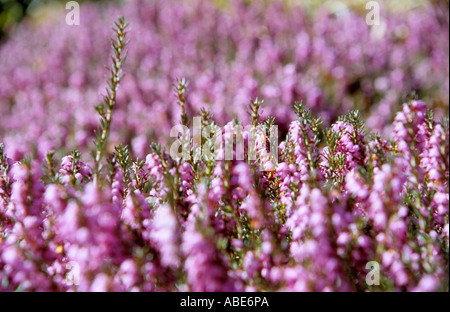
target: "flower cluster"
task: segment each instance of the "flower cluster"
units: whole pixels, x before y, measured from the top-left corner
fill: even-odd
[[[0,50],[0,66],[6,75],[0,76],[0,132],[6,145],[0,144],[0,291],[449,291],[449,117],[442,119],[439,104],[427,109],[426,101],[448,105],[448,67],[448,40],[442,38],[449,33],[426,9],[405,15],[389,15],[388,26],[396,31],[392,34],[374,35],[359,14],[333,15],[318,12],[311,17],[296,5],[288,9],[282,1],[273,3],[234,1],[222,9],[205,0],[187,3],[175,1],[135,1],[120,8],[129,16],[131,29],[121,17],[116,24],[111,71],[103,104],[94,105],[101,75],[90,67],[104,54],[103,22],[97,6],[85,6],[83,20],[93,23],[74,29],[42,24],[37,33],[50,39],[51,51],[26,24]],[[180,123],[186,128],[197,112],[211,133],[184,142],[184,157],[175,157],[165,145],[169,126]],[[214,141],[222,132],[218,124],[225,124],[222,141],[236,148],[230,157],[223,157],[229,150],[216,149]],[[183,78],[175,84],[176,99],[172,106],[167,97],[173,90],[169,77],[185,73],[191,73],[190,82]],[[278,124],[280,138],[275,159],[267,134]],[[417,88],[425,102],[415,97],[399,102],[400,94],[412,88]],[[239,139],[233,135],[248,119],[254,127]],[[36,47],[33,57],[23,46],[24,40]],[[338,112],[348,107],[356,109],[338,119]],[[380,127],[393,130],[381,135],[372,130]],[[396,114],[378,116],[398,106]],[[297,98],[306,98],[304,103],[289,104]],[[131,75],[120,80],[122,69]],[[251,149],[252,130],[257,137]],[[116,7],[108,7],[106,12],[115,12]],[[261,94],[267,102],[256,99]],[[92,150],[92,160],[85,155]],[[126,48],[130,53],[125,64]]]
[[[357,133],[358,141],[352,139],[356,129],[361,129],[361,121],[346,117],[329,128],[336,135],[335,148],[328,145],[320,146],[319,120],[302,118],[312,114],[302,105],[297,105],[298,119],[292,122],[286,140],[279,145],[279,162],[274,171],[262,171],[257,161],[229,160],[201,160],[197,163],[173,159],[158,146],[144,160],[129,160],[124,147],[117,147],[107,176],[95,182],[86,165],[76,161],[72,155],[64,157],[57,175],[51,179],[36,161],[13,162],[2,153],[0,270],[3,290],[149,291],[154,290],[230,291],[281,290],[292,291],[407,290],[448,290],[449,207],[448,162],[449,134],[448,124],[432,120],[423,102],[412,100],[395,117],[395,131],[389,142],[375,135]],[[366,280],[366,263],[377,261],[381,267],[381,283],[370,287]],[[332,148],[345,156],[340,161],[323,163],[324,153],[331,157]],[[410,119],[405,113],[428,117]],[[75,265],[78,276],[73,281]],[[418,128],[423,131],[408,131]]]

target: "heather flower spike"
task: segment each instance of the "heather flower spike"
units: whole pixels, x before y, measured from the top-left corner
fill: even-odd
[[[184,77],[180,79],[177,79],[177,82],[174,88],[175,94],[177,98],[177,103],[181,108],[182,109],[181,118],[182,125],[187,126],[188,120],[187,122],[186,105],[186,96],[187,88],[189,84],[189,80],[188,82]]]
[[[115,24],[116,28],[114,30],[116,34],[115,38],[111,40],[111,45],[114,53],[111,57],[112,61],[112,68],[108,68],[110,75],[107,83],[106,94],[103,99],[103,102],[95,107],[100,117],[100,126],[97,131],[94,143],[96,150],[94,161],[94,182],[97,184],[102,166],[101,162],[105,153],[107,145],[114,107],[116,103],[116,99],[117,93],[121,79],[123,78],[122,69],[123,64],[127,56],[127,52],[122,51],[127,43],[126,38],[127,33],[126,29],[128,25],[125,21],[124,17],[120,17]]]

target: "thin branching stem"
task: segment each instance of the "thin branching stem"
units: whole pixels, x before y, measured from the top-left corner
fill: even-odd
[[[116,95],[120,82],[123,77],[122,68],[127,55],[123,50],[127,42],[125,41],[127,32],[125,31],[128,25],[123,17],[120,17],[115,24],[116,28],[114,30],[116,34],[116,37],[112,39],[113,56],[111,56],[112,60],[112,68],[108,68],[110,76],[107,82],[106,94],[104,97],[103,102],[95,107],[100,116],[100,126],[97,132],[97,136],[94,142],[96,149],[94,160],[94,183],[97,184],[98,182],[101,169],[101,162],[104,156],[105,151],[109,135],[112,118],[113,110],[116,103]]]

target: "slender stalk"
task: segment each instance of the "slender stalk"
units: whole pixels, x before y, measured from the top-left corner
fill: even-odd
[[[96,153],[94,159],[94,183],[97,184],[99,179],[99,175],[101,170],[101,162],[104,156],[105,150],[109,136],[112,119],[113,110],[116,102],[116,96],[120,81],[123,77],[122,73],[122,67],[128,53],[122,50],[127,43],[125,40],[127,33],[125,30],[128,25],[123,17],[120,17],[115,24],[116,28],[114,30],[116,34],[116,37],[111,39],[112,43],[113,53],[111,57],[112,61],[112,68],[108,68],[110,76],[107,82],[106,94],[103,99],[103,102],[95,107],[100,116],[100,126],[97,132],[97,136],[94,142],[96,149]]]

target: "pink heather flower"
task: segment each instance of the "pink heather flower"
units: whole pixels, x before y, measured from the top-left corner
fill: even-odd
[[[364,200],[368,197],[369,193],[369,190],[367,186],[362,180],[361,182],[361,178],[358,173],[354,170],[352,170],[346,175],[345,180],[346,183],[345,186],[348,192],[355,195],[359,200]]]
[[[176,217],[173,212],[171,206],[164,204],[157,208],[153,223],[153,227],[149,238],[154,241],[161,254],[161,262],[163,266],[174,268],[178,268],[180,264],[179,253],[179,240],[178,225]]]
[[[449,224],[447,223],[444,227],[442,232],[442,236],[444,240],[445,242],[446,240],[446,245],[448,249],[449,245]]]
[[[318,149],[313,142],[314,136],[309,124],[304,121],[296,120],[290,124],[289,131],[287,136],[288,140],[286,142],[282,142],[279,147],[284,157],[290,159],[289,163],[283,162],[278,165],[277,170],[277,175],[280,179],[281,200],[286,206],[289,211],[292,207],[293,202],[292,199],[296,194],[301,184],[308,180],[315,168],[311,168],[311,164],[315,162],[319,155]],[[320,175],[315,178],[320,179]]]
[[[264,219],[263,210],[261,209],[262,205],[261,200],[255,190],[251,190],[248,195],[243,201],[240,207],[241,210],[246,212],[247,215],[250,220],[250,221],[255,228],[261,228],[264,224]]]
[[[274,159],[274,155],[272,154],[270,149],[274,147],[269,145],[270,139],[271,139],[270,134],[266,136],[265,130],[260,126],[256,128],[254,139],[255,141],[255,147],[254,153],[256,157],[257,163],[256,163],[259,167],[261,171],[272,171],[276,169],[277,159]],[[272,129],[269,131],[273,131]]]
[[[134,193],[128,193],[125,200],[125,205],[122,211],[121,220],[128,226],[132,229],[142,231],[143,239],[149,240],[149,237],[151,229],[151,224],[150,220],[152,215],[150,206],[146,200],[143,194],[138,190],[134,190]]]
[[[402,157],[406,160],[409,165],[414,167],[420,164],[415,164],[414,154],[418,156],[422,153],[428,136],[429,136],[425,122],[426,114],[426,104],[420,101],[410,101],[412,102],[403,104],[403,110],[397,113],[394,122],[394,129],[393,138],[397,145],[398,151]],[[412,143],[414,140],[414,150],[411,150]],[[415,178],[422,179],[421,172],[419,172],[420,176]],[[410,173],[412,169],[408,167],[408,173]]]
[[[288,227],[292,233],[294,239],[302,239],[306,230],[307,230],[307,226],[309,222],[310,216],[310,207],[308,204],[308,199],[310,195],[310,189],[306,184],[301,187],[299,197],[297,198],[296,205],[291,214],[288,218],[286,222],[287,229]]]
[[[211,200],[217,202],[219,202],[224,194],[225,194],[225,190],[223,177],[222,162],[217,162],[213,174],[213,178],[211,182],[211,191],[209,194]]]
[[[111,185],[112,201],[117,204],[121,206],[122,206],[123,201],[125,193],[125,190],[123,178],[123,173],[122,169],[118,168],[117,168],[113,178],[112,181]]]
[[[247,196],[253,189],[253,178],[250,166],[246,163],[242,161],[236,161],[238,162],[229,166],[232,166],[230,180],[230,187],[232,191],[233,199],[236,200],[244,200]]]
[[[76,164],[72,155],[69,155],[62,158],[61,166],[59,171],[63,184],[69,184],[72,178],[81,181],[85,179],[89,179],[92,173],[90,168],[83,162],[79,160]]]
[[[383,165],[381,169],[377,168],[374,169],[374,183],[372,187],[372,191],[369,196],[370,207],[368,210],[369,217],[374,223],[376,229],[382,231],[386,228],[389,214],[393,213],[393,211],[389,211],[385,203],[389,202],[389,206],[401,204],[400,203],[403,198],[404,187],[407,177],[402,169],[403,169],[403,161],[397,158],[392,166],[387,164]]]
[[[234,166],[233,170],[233,174],[230,181],[232,184],[240,187],[246,191],[250,190],[252,187],[253,181],[252,177],[252,173],[248,164],[244,162],[239,162]]]
[[[341,279],[342,273],[339,268],[338,264],[338,260],[332,246],[334,244],[329,239],[329,226],[326,214],[326,210],[329,204],[328,200],[319,189],[313,189],[310,191],[304,188],[304,204],[296,207],[293,216],[295,216],[297,211],[305,210],[305,213],[301,216],[297,217],[297,226],[291,229],[294,241],[291,245],[290,251],[293,258],[300,264],[307,265],[308,276],[302,276],[303,282],[302,286],[296,283],[293,289],[297,289],[317,291],[328,291],[334,289],[348,289],[348,285],[344,282],[339,286],[337,281]],[[321,272],[325,272],[326,279],[322,277]],[[303,233],[310,233],[310,235],[303,235]],[[303,216],[308,216],[306,220]],[[300,233],[299,237],[296,233]]]
[[[390,220],[389,225],[389,229],[388,234],[389,232],[392,236],[391,237],[395,239],[396,244],[402,245],[404,242],[406,237],[407,231],[407,226],[406,221],[401,218],[397,218],[399,219]]]
[[[107,275],[102,273],[96,275],[95,279],[89,289],[89,291],[94,292],[104,292],[108,291],[108,289],[110,281]]]
[[[192,291],[234,291],[239,290],[238,285],[234,280],[229,277],[228,273],[229,267],[223,255],[219,253],[212,238],[206,236],[196,228],[195,221],[187,223],[186,231],[183,234],[183,241],[182,246],[183,252],[186,258],[184,268],[186,270],[189,286]]]
[[[192,169],[190,164],[186,162],[183,162],[179,167],[179,173],[181,182],[182,190],[186,193],[186,197],[189,197],[192,193],[192,186],[193,178],[192,173],[193,175]]]
[[[116,277],[119,281],[117,282],[120,283],[124,289],[128,291],[133,289],[138,282],[139,278],[139,274],[137,265],[133,259],[127,259],[121,263],[118,274],[117,273]]]
[[[147,167],[145,171],[146,172],[142,172],[142,176],[141,178],[150,180],[154,181],[153,183],[153,187],[150,192],[150,196],[152,196],[157,202],[160,198],[164,197],[167,191],[164,180],[164,169],[162,165],[162,162],[159,156],[153,153],[147,155],[146,158],[145,163]]]
[[[425,275],[420,281],[418,285],[416,287],[411,290],[414,292],[434,292],[439,286],[439,280],[435,277],[431,275]]]
[[[257,276],[256,275],[260,270],[260,263],[255,255],[253,251],[247,251],[247,253],[245,254],[243,266],[246,280],[253,279]]]
[[[103,267],[108,264],[109,259],[120,260],[124,250],[121,244],[121,238],[119,225],[120,211],[120,206],[112,202],[113,197],[110,189],[104,189],[100,190],[94,183],[88,183],[80,197],[82,204],[82,208],[76,202],[70,201],[63,215],[58,221],[57,228],[59,231],[57,233],[61,242],[66,242],[65,251],[69,261],[75,261],[80,267],[81,274],[79,290],[90,291],[106,291],[109,278],[100,278]]]
[[[365,136],[361,133],[357,133],[353,126],[347,122],[339,121],[332,125],[332,130],[338,137],[334,151],[335,156],[344,157],[344,166],[340,169],[337,165],[333,168],[330,167],[329,158],[333,156],[328,146],[323,149],[321,155],[320,168],[323,174],[329,178],[344,177],[347,173],[349,171],[363,164],[366,152],[365,149]]]
[[[430,181],[427,187],[432,187],[437,188],[444,183],[445,175],[445,167],[448,171],[448,155],[443,154],[441,153],[446,151],[443,148],[445,143],[448,147],[448,135],[445,134],[443,128],[440,124],[436,124],[433,132],[431,136],[426,140],[424,149],[420,155],[421,159],[420,165],[425,171]]]
[[[44,196],[44,202],[48,205],[57,213],[61,213],[64,209],[66,205],[65,198],[65,193],[64,189],[60,186],[55,184],[51,184],[46,187],[46,188]]]

